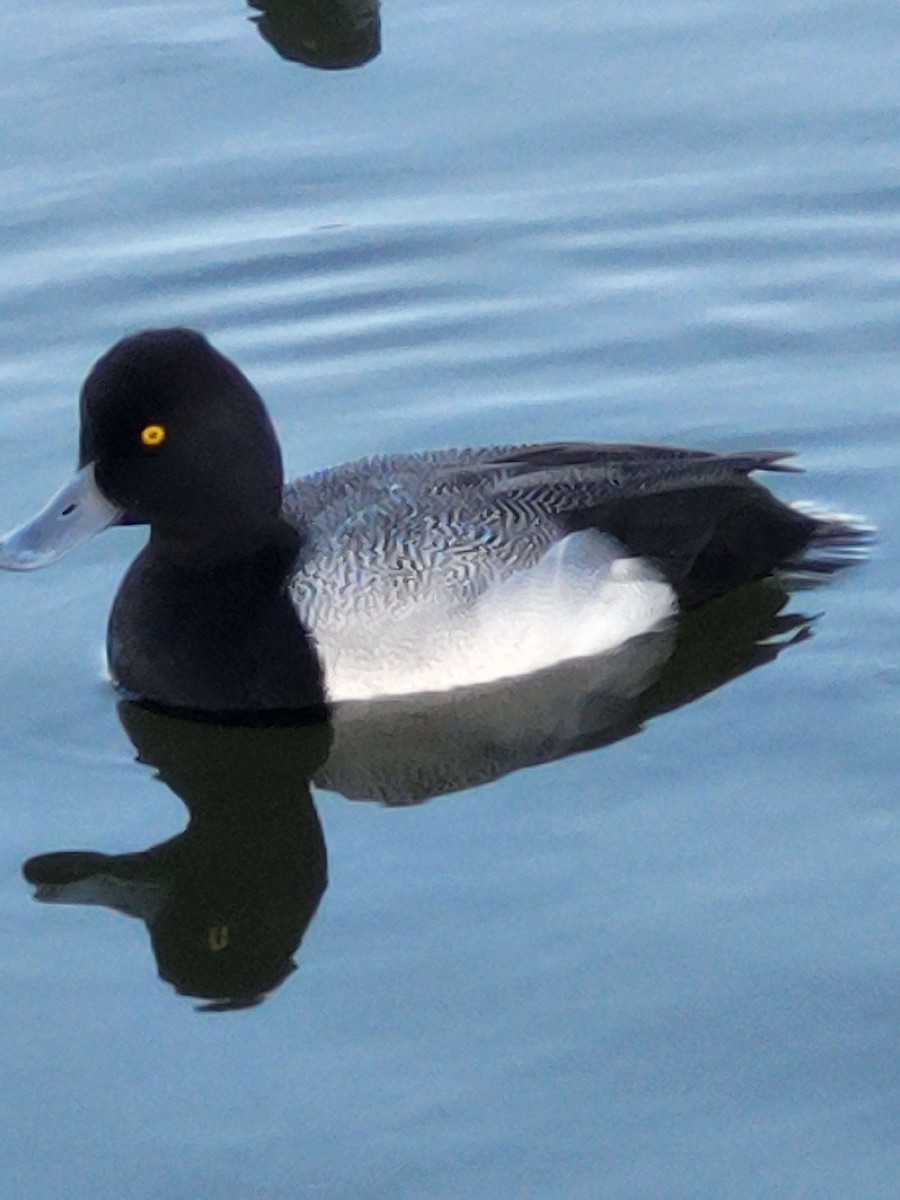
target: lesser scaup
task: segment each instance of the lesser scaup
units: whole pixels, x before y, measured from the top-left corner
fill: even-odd
[[[748,478],[751,471],[786,471],[784,451],[716,453],[677,448],[580,442],[496,446],[372,457],[307,476],[285,486],[279,444],[262,400],[239,369],[193,330],[167,329],[141,332],[120,341],[93,366],[82,389],[79,463],[75,477],[36,518],[0,541],[0,566],[21,571],[45,565],[88,536],[116,522],[149,524],[150,539],[123,579],[110,616],[107,649],[112,676],[127,693],[169,706],[219,712],[306,708],[331,700],[443,690],[532,672],[558,661],[596,654],[660,624],[676,611],[768,574],[816,546],[851,550],[860,533],[853,525],[797,511]]]

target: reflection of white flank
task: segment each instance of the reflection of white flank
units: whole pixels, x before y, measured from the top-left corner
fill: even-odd
[[[439,571],[432,574],[425,589],[409,604],[317,606],[314,600],[303,614],[308,620],[325,666],[330,698],[335,701],[450,690],[533,673],[560,662],[600,654],[654,628],[675,613],[675,599],[671,587],[647,561],[627,556],[613,539],[591,530],[564,537],[534,564],[492,581],[473,599],[463,598],[457,583],[442,587]],[[375,591],[387,588],[387,580],[373,579]]]
[[[597,657],[572,659],[522,679],[499,681],[473,688],[336,704],[333,713],[333,741],[327,762],[315,776],[315,783],[356,799],[377,799],[394,804],[410,803],[498,778],[505,773],[570,754],[587,740],[592,744],[633,732],[637,700],[656,681],[674,645],[674,623]]]

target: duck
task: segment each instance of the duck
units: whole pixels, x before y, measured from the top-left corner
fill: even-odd
[[[140,331],[118,341],[92,366],[81,389],[78,470],[35,517],[0,539],[0,569],[27,571],[49,565],[87,538],[113,525],[148,525],[150,537],[122,579],[110,612],[106,647],[110,674],[123,695],[167,708],[219,714],[311,711],[343,701],[438,692],[531,675],[565,660],[589,658],[664,627],[678,612],[803,561],[814,571],[830,570],[864,535],[854,522],[793,507],[750,476],[793,469],[784,450],[717,452],[668,446],[577,441],[499,445],[375,455],[285,482],[279,441],[264,402],[243,372],[200,333],[183,327]]]

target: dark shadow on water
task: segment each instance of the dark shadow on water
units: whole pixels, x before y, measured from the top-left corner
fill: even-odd
[[[156,767],[159,777],[187,806],[190,816],[185,832],[148,850],[118,855],[73,851],[45,854],[26,863],[23,871],[43,901],[107,906],[145,921],[160,975],[183,994],[234,1007],[252,1004],[279,985],[293,969],[293,957],[325,891],[328,863],[321,825],[310,794],[310,778],[329,752],[330,728],[326,723],[311,727],[243,728],[173,717],[124,701],[118,709],[123,726],[138,753],[138,761]]]
[[[190,817],[185,832],[147,850],[115,855],[81,851],[58,851],[29,859],[22,870],[42,902],[103,905],[145,921],[160,975],[180,993],[207,1001],[206,1008],[240,1008],[256,1003],[283,983],[294,968],[294,957],[326,887],[326,848],[311,792],[312,782],[352,798],[402,805],[485,783],[513,771],[605,745],[636,734],[652,718],[675,709],[776,658],[783,649],[809,636],[810,618],[781,612],[788,594],[772,581],[743,588],[682,617],[674,627],[636,640],[603,657],[568,663],[526,679],[444,694],[337,706],[329,721],[317,724],[242,727],[152,710],[128,701],[119,704],[119,716],[141,762],[155,766],[159,778],[186,804]]]
[[[380,0],[248,0],[249,6],[261,14],[251,18],[263,38],[285,60],[325,70],[339,70],[363,66],[379,54],[381,47]]]

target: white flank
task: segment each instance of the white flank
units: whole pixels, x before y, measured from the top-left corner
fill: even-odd
[[[469,607],[463,607],[436,586],[423,593],[411,607],[377,614],[327,611],[314,620],[313,632],[324,667],[329,698],[334,701],[445,691],[533,673],[562,661],[600,654],[660,625],[676,611],[673,589],[647,561],[628,556],[614,540],[593,530],[563,538],[537,564],[487,588]]]

